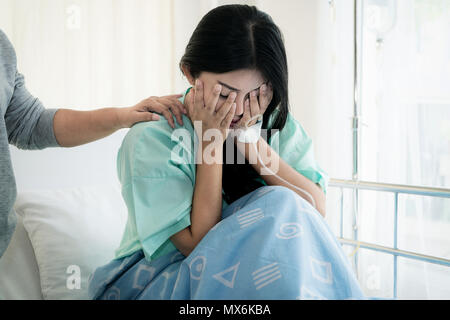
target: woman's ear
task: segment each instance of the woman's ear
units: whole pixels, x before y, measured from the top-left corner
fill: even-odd
[[[187,66],[183,64],[181,67],[182,70],[184,75],[185,75],[187,79],[190,84],[191,85],[193,86],[195,82],[195,80],[193,76],[191,74],[188,67]]]

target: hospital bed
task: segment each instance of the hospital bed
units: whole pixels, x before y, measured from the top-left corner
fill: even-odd
[[[125,134],[125,130],[100,141],[72,149],[48,149],[40,151],[23,151],[12,148],[12,157],[18,190],[18,195],[15,207],[17,219],[17,226],[9,246],[0,261],[0,299],[86,299],[88,275],[97,267],[110,261],[120,241],[127,216],[126,207],[122,199],[117,178],[115,161],[118,149]],[[35,163],[40,163],[40,170],[36,171],[32,168]]]
[[[120,241],[127,216],[126,207],[121,196],[115,166],[116,154],[125,132],[120,132],[101,141],[70,150],[52,149],[34,152],[29,152],[12,149],[12,154],[19,191],[16,204],[17,226],[9,247],[0,261],[0,299],[87,299],[87,284],[90,273],[98,266],[105,264],[111,260]],[[398,196],[402,194],[424,195],[448,198],[450,194],[448,190],[432,188],[423,188],[332,179],[328,190],[335,190],[340,196],[340,216],[334,229],[337,236],[345,248],[370,250],[390,254],[394,257],[393,292],[392,297],[397,298],[398,257],[420,260],[450,268],[450,260],[402,250],[396,246],[396,240],[393,247],[380,246],[379,244],[358,241],[359,236],[356,229],[350,237],[343,233],[344,209],[342,204],[345,190],[350,190],[357,196],[358,190],[373,190],[394,193],[395,204],[394,225],[394,239],[396,239],[398,226],[397,205]],[[32,163],[45,164],[39,172],[29,169]],[[352,258],[356,264],[359,251],[355,250]]]

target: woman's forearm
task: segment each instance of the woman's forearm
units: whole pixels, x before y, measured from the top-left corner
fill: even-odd
[[[191,223],[190,227],[184,229],[171,237],[172,242],[183,255],[188,256],[191,252],[212,227],[220,221],[222,209],[222,164],[219,162],[209,164],[202,159],[201,163],[197,164],[196,173],[196,180],[193,197],[191,215]],[[222,147],[216,147],[216,159],[222,159]],[[204,143],[198,154],[202,156],[207,145]]]
[[[201,240],[212,227],[220,221],[222,206],[222,164],[218,163],[208,164],[204,162],[197,165],[196,182],[193,198],[193,204],[191,216],[191,225],[190,229],[194,240],[197,244]],[[220,159],[222,159],[222,147],[216,149],[219,153]]]
[[[63,147],[73,147],[88,143],[105,137],[120,129],[117,111],[117,108],[105,108],[91,111],[81,111],[65,109],[59,109],[56,113],[54,119],[54,130],[56,139],[59,145]]]
[[[280,157],[267,143],[264,139],[260,138],[256,144],[251,145],[238,142],[237,143],[238,150],[243,154],[257,172],[260,173],[264,172],[264,167],[267,167],[277,175],[291,184],[300,188],[308,192],[313,198],[318,212],[324,217],[326,213],[326,198],[322,188],[295,170]],[[276,176],[272,174],[262,174],[261,176],[268,185],[277,185],[284,186],[292,190],[298,194],[303,198],[312,204],[311,199],[301,191],[293,187],[281,180]],[[264,163],[264,166],[259,159],[254,146],[256,146],[261,159]]]

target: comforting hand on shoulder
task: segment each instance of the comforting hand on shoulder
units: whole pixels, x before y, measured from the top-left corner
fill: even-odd
[[[156,112],[161,114],[165,117],[172,128],[175,128],[175,124],[172,116],[175,115],[177,120],[180,125],[183,125],[182,115],[187,113],[183,104],[178,99],[183,95],[168,95],[170,96],[156,97],[151,97],[144,100],[132,107],[118,109],[118,122],[120,128],[131,128],[135,123],[149,121],[156,121],[160,119],[159,115],[151,112]]]

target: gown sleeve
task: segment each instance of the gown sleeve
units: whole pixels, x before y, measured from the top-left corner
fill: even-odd
[[[195,168],[189,160],[191,154],[187,145],[175,140],[170,136],[171,132],[163,121],[140,123],[134,126],[125,138],[119,151],[117,160],[118,168],[118,174],[122,187],[122,195],[128,209],[129,219],[132,219],[135,226],[135,231],[147,259],[151,260],[155,258],[161,247],[173,247],[170,241],[171,236],[190,225],[190,214],[195,183]]]

